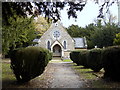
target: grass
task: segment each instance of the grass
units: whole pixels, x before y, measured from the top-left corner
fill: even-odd
[[[72,62],[72,60],[68,59],[64,59],[63,62]]]
[[[80,74],[78,75],[81,75],[81,73],[85,80],[86,79],[95,79],[97,77],[91,73],[94,72],[90,69],[87,69],[82,66],[77,66],[74,62],[72,68],[75,69],[76,72]]]
[[[5,86],[9,87],[13,87],[16,83],[16,79],[11,69],[10,68],[10,64],[8,63],[2,63],[2,87],[7,87]]]
[[[52,60],[48,62],[52,63],[56,63],[65,62],[71,62],[73,61],[69,59],[65,59],[63,60]]]
[[[72,64],[72,67],[75,71],[81,78],[83,80],[86,82],[84,88],[120,88],[120,82],[107,81],[101,78],[101,75],[102,77],[104,70],[103,72],[103,68],[100,72],[96,73],[91,70],[92,69],[87,69],[82,66],[78,66],[74,63],[70,63]]]
[[[15,80],[15,77],[11,69],[10,68],[10,64],[8,63],[2,63],[2,80],[6,80],[7,79],[11,80]]]
[[[62,60],[50,60],[49,63],[57,63],[64,62]]]

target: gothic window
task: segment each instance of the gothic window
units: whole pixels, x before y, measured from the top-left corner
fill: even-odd
[[[48,41],[47,43],[47,47],[50,51],[50,41]]]
[[[64,41],[64,49],[66,49],[66,41]]]

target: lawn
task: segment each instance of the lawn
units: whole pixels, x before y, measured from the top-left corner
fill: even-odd
[[[63,60],[52,60],[48,62],[52,63],[56,63],[67,62],[73,62],[73,61],[69,59],[65,59]]]
[[[2,80],[6,80],[6,78],[10,80],[15,80],[14,75],[11,69],[10,68],[10,64],[8,63],[2,63]]]
[[[103,68],[100,72],[96,73],[91,70],[92,69],[87,69],[82,66],[78,66],[74,63],[70,63],[73,65],[71,65],[72,67],[75,71],[81,78],[81,80],[85,81],[84,89],[85,88],[120,88],[120,82],[114,82],[109,80],[109,82],[107,79],[107,81],[101,78],[103,76],[104,72]]]
[[[63,62],[72,62],[72,60],[68,59],[64,59]]]
[[[16,79],[11,69],[10,68],[10,64],[8,63],[2,63],[2,86],[5,87],[3,86],[8,86],[9,88],[9,84],[11,87],[11,84],[15,83],[14,84],[16,83]]]

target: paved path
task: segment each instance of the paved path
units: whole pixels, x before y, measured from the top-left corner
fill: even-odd
[[[79,76],[76,74],[75,73],[73,70],[70,65],[72,65],[68,62],[55,62],[57,63],[53,62],[52,65],[54,69],[53,75],[52,79],[53,78],[51,82],[51,85],[48,87],[53,88],[78,88],[82,87],[83,83],[83,81],[81,81]]]

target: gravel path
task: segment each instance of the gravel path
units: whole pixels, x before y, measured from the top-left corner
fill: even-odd
[[[60,62],[58,63],[52,63],[53,68],[52,66],[53,69],[54,67],[53,77],[51,78],[53,78],[51,82],[51,85],[48,87],[53,88],[78,88],[82,87],[83,83],[83,81],[81,81],[79,76],[76,74],[75,73],[73,70],[72,68],[71,70],[71,67],[69,63],[70,62]]]

